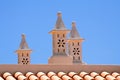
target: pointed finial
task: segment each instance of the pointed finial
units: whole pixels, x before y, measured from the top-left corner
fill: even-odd
[[[76,38],[74,39],[79,38],[80,38],[80,36],[76,28],[76,23],[74,22],[72,22],[72,29],[70,33],[70,38]]]
[[[57,13],[58,18],[57,16],[56,26],[55,24],[55,29],[60,30],[66,30],[65,26],[62,19],[62,15],[60,11]]]
[[[72,27],[76,27],[76,22],[74,20],[72,23]]]
[[[20,47],[18,48],[23,49],[29,49],[28,45],[25,38],[25,34],[22,34],[21,37],[22,37],[20,45]]]
[[[57,14],[58,17],[61,17],[62,15],[63,14],[59,11]]]
[[[23,39],[24,37],[25,39],[25,34],[24,33],[21,35]]]

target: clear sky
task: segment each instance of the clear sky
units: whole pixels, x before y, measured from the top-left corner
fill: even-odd
[[[0,64],[17,64],[17,55],[15,52],[19,47],[19,46],[21,39],[21,35],[23,32],[26,36],[26,39],[29,46],[33,51],[31,55],[31,63],[34,64],[47,64],[48,59],[52,54],[52,40],[51,35],[47,33],[52,30],[54,27],[56,22],[57,16],[57,12],[60,11],[62,12],[62,17],[65,25],[67,29],[71,29],[71,21],[75,21],[77,25],[77,28],[81,37],[85,39],[85,40],[82,47],[83,51],[83,61],[87,63],[88,64],[118,64],[120,65],[120,17],[120,0],[0,0]]]

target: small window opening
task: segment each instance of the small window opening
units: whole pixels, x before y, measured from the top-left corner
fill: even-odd
[[[58,51],[59,53],[59,48]]]
[[[80,56],[79,55],[78,60],[80,60]]]
[[[76,55],[76,53],[73,54]]]
[[[65,34],[63,34],[63,37],[65,37]]]
[[[22,52],[22,58],[24,56]]]
[[[73,60],[75,60],[75,57],[73,55]]]
[[[59,38],[59,34],[57,34],[58,39]]]
[[[72,46],[74,46],[74,43],[72,41]]]
[[[65,52],[65,49],[63,49],[63,52]]]
[[[27,58],[29,56],[28,52],[27,54]]]

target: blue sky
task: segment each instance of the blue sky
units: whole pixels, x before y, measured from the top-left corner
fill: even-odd
[[[57,17],[56,15],[58,11],[62,11],[62,17],[66,28],[71,29],[71,22],[74,21],[76,22],[78,31],[79,31],[80,36],[84,38],[85,40],[82,47],[83,51],[82,56],[83,54],[83,61],[87,63],[88,64],[120,64],[120,34],[120,0],[68,0],[6,0],[1,0],[0,3],[0,55],[0,64],[17,64],[17,55],[15,52],[19,47],[19,46],[21,39],[21,35],[22,33],[26,34],[26,36],[27,42],[29,46],[33,51],[31,55],[31,63],[34,64],[47,64],[48,59],[52,54],[52,40],[51,35],[47,33],[52,30],[55,25]]]

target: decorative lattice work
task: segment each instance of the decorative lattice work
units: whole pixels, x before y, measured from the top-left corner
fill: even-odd
[[[29,62],[29,58],[25,57],[23,58],[22,59],[22,63],[24,64],[28,64]]]
[[[65,47],[65,40],[63,39],[59,39],[57,45],[58,43],[58,47]]]
[[[79,55],[80,51],[79,48],[74,48],[73,51],[74,56],[75,55]]]

